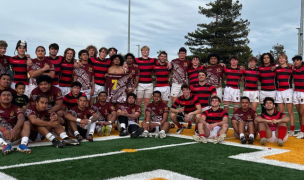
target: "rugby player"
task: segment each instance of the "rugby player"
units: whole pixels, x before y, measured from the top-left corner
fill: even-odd
[[[63,96],[67,95],[71,90],[71,84],[73,80],[72,78],[73,74],[74,64],[76,62],[75,57],[75,50],[71,48],[67,48],[64,52],[64,56],[61,64],[60,71],[59,88],[61,89]],[[55,68],[55,76],[56,74],[56,66]]]

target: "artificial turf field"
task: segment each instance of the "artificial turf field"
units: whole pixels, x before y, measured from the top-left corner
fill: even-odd
[[[296,179],[303,179],[304,175],[304,140],[298,139],[294,137],[290,137],[283,147],[279,147],[275,144],[268,143],[267,146],[259,146],[259,137],[255,140],[254,145],[241,145],[238,139],[233,138],[233,129],[228,131],[227,139],[221,144],[214,144],[211,142],[204,144],[194,142],[190,136],[195,133],[193,129],[185,129],[180,136],[174,135],[175,129],[171,129],[168,137],[164,139],[154,138],[140,138],[134,139],[118,137],[118,131],[112,130],[112,136],[106,137],[96,137],[94,143],[84,142],[79,146],[75,147],[68,146],[62,149],[58,149],[50,146],[50,142],[37,143],[31,144],[32,154],[24,154],[15,151],[6,156],[1,156],[0,161],[0,178],[5,180],[14,179],[112,179],[162,179],[172,179],[176,180],[197,179]]]

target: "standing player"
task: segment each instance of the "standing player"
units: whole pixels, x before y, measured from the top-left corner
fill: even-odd
[[[49,55],[51,56],[46,56],[45,59],[46,59],[52,63],[54,65],[55,69],[55,74],[52,84],[53,85],[57,87],[59,87],[58,80],[59,80],[59,76],[61,69],[61,64],[63,60],[62,56],[57,56],[59,49],[59,45],[55,43],[53,43],[49,45]],[[74,53],[75,55],[75,50]]]
[[[214,144],[216,144],[222,141],[226,138],[226,134],[228,130],[229,127],[228,122],[228,113],[222,109],[220,107],[221,101],[219,97],[215,96],[211,98],[211,105],[212,107],[208,110],[204,111],[201,116],[198,126],[199,136],[194,134],[193,139],[196,141],[204,143],[208,143],[206,137],[212,139],[210,138],[214,138]]]
[[[144,137],[147,137],[148,133],[150,132],[154,132],[158,133],[154,136],[156,137],[165,138],[170,129],[170,125],[168,121],[169,108],[168,108],[166,104],[162,102],[161,96],[161,92],[159,91],[154,91],[153,94],[153,101],[149,104],[148,105],[145,112],[145,117],[142,125],[145,130],[143,134]]]
[[[87,50],[89,54],[89,58],[96,58],[97,57],[97,53],[98,53],[97,49],[94,45],[90,45],[86,47],[86,51]]]
[[[133,54],[131,53],[129,53],[125,55],[126,62],[128,70],[129,78],[127,85],[126,93],[135,93],[136,95],[136,89],[138,85],[139,81],[139,77],[140,73],[138,66],[134,64],[135,60],[135,58]]]
[[[251,103],[251,108],[256,111],[259,100],[258,82],[260,77],[260,73],[257,67],[256,66],[257,62],[257,58],[255,57],[251,57],[248,59],[249,67],[246,69],[245,69],[243,74],[244,78],[244,87],[243,96],[245,96],[249,98]]]
[[[109,57],[110,60],[111,56],[116,55],[118,51],[115,47],[111,47],[108,49]]]
[[[156,81],[154,91],[158,91],[161,92],[161,98],[164,103],[167,104],[170,99],[170,90],[169,81],[168,83],[169,78],[170,70],[168,70],[166,60],[167,62],[167,54],[165,51],[161,51],[159,55],[159,62],[155,62],[157,63],[153,65],[153,70],[155,74],[156,78]]]
[[[6,41],[2,40],[0,40],[0,74],[5,74],[7,72],[9,63],[9,59],[10,57],[5,55],[8,45]]]
[[[188,123],[190,121],[195,123],[198,124],[202,110],[199,100],[196,96],[192,94],[190,88],[188,84],[183,84],[181,87],[182,94],[172,105],[170,109],[171,113],[170,118],[173,123],[178,126],[178,128],[176,132],[176,134],[180,134],[183,130],[183,126],[179,123],[184,121]],[[178,110],[177,108],[180,106]]]
[[[275,110],[275,108],[274,99],[270,97],[266,97],[263,101],[266,111],[256,118],[255,121],[257,121],[259,126],[259,130],[260,138],[261,138],[260,143],[265,146],[267,142],[273,143],[277,143],[279,146],[283,146],[284,142],[286,142],[288,138],[287,131],[287,124],[290,119],[289,117],[288,117],[283,113]]]
[[[198,56],[193,56],[192,59],[191,63],[192,65],[188,71],[189,84],[190,86],[191,88],[191,86],[199,83],[198,72],[202,71],[204,68],[204,66],[200,66],[199,63],[200,65],[200,57]]]
[[[250,100],[248,97],[244,96],[242,97],[241,98],[241,108],[239,108],[234,112],[232,117],[231,119],[231,123],[234,130],[234,135],[235,137],[240,139],[242,144],[246,144],[247,140],[249,144],[253,144],[255,131],[255,123],[254,121],[257,115],[256,111],[251,108],[250,107]]]

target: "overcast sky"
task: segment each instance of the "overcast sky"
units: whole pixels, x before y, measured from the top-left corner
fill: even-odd
[[[13,55],[18,40],[22,39],[28,41],[28,53],[35,58],[35,48],[39,45],[44,45],[48,50],[48,45],[54,42],[58,43],[60,47],[59,54],[62,55],[65,48],[69,47],[74,48],[77,52],[90,44],[95,45],[98,49],[104,46],[108,48],[112,46],[116,47],[120,53],[127,54],[128,46],[128,0],[53,0],[49,1],[33,0],[0,0],[1,7],[0,16],[0,39],[8,41],[9,46],[7,50],[7,55]],[[136,57],[138,53],[138,49],[137,44],[141,46],[146,45],[150,47],[150,57],[155,57],[158,50],[164,50],[168,52],[168,59],[176,58],[178,49],[183,46],[186,41],[184,37],[188,32],[193,32],[199,23],[209,23],[212,19],[207,19],[204,15],[198,14],[198,6],[203,6],[211,0],[131,0],[131,51]],[[248,19],[250,23],[249,43],[254,55],[259,53],[268,52],[275,43],[283,44],[290,60],[298,51],[298,31],[296,28],[300,26],[300,14],[301,0],[239,0],[244,5],[240,15],[244,19]]]

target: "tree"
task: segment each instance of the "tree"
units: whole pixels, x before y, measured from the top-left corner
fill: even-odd
[[[277,63],[278,59],[278,57],[279,55],[284,53],[285,55],[286,53],[286,51],[284,49],[284,45],[282,45],[278,43],[276,45],[272,46],[272,50],[270,50],[270,52],[274,58],[274,59]]]
[[[194,54],[202,57],[206,57],[210,53],[215,53],[219,54],[224,63],[228,63],[229,57],[231,55],[238,55],[240,59],[238,64],[244,65],[247,61],[250,56],[252,56],[252,51],[248,45],[249,41],[247,37],[249,32],[248,27],[250,23],[248,20],[244,20],[240,17],[241,15],[240,10],[242,9],[242,5],[238,1],[234,2],[231,0],[216,0],[215,2],[211,2],[205,5],[210,8],[199,7],[199,14],[204,14],[207,18],[211,18],[215,21],[211,21],[208,25],[207,23],[198,24],[198,28],[193,32],[188,33],[185,37],[188,41],[184,44],[188,46],[193,55]]]

